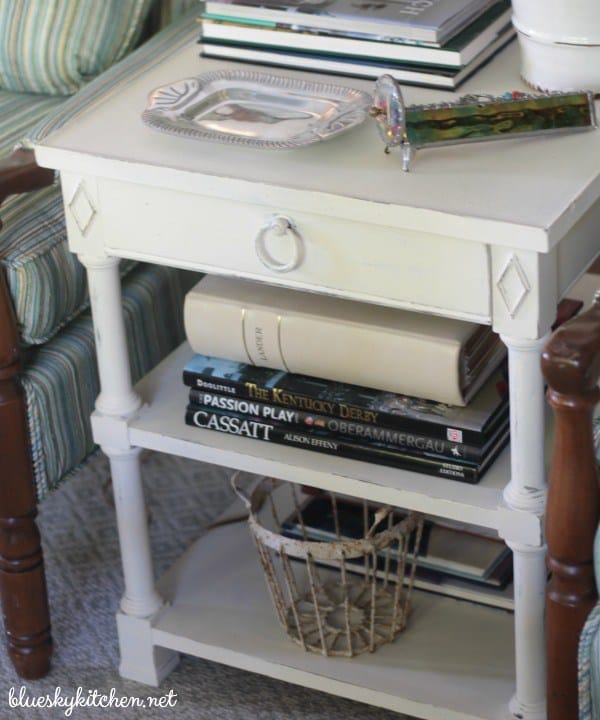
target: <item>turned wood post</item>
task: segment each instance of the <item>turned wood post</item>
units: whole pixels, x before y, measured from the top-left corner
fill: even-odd
[[[547,396],[555,414],[555,435],[549,482],[546,520],[547,554],[548,569],[552,572],[546,599],[548,720],[578,720],[577,686],[577,650],[579,635],[586,618],[598,598],[595,585],[593,563],[593,541],[600,517],[600,493],[592,433],[592,412],[600,397],[597,385],[600,372],[600,299],[591,309],[560,327],[547,343],[542,359],[543,372],[549,386]]]
[[[37,679],[48,673],[52,651],[49,612],[40,537],[35,520],[37,509],[35,486],[29,446],[24,395],[19,379],[20,363],[18,329],[5,277],[0,269],[0,595],[9,655],[19,675],[27,679]],[[53,182],[53,172],[36,167],[32,151],[20,150],[2,162],[0,169],[0,204],[7,195],[42,187]]]
[[[17,375],[20,367],[16,328],[4,275],[0,272],[0,465],[1,469],[0,492],[0,591],[9,654],[20,676],[29,679],[39,678],[48,672],[52,647],[48,606],[40,537],[35,520],[37,509],[33,474],[29,449],[23,392]]]

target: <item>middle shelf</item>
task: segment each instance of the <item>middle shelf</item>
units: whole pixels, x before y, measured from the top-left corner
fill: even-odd
[[[311,486],[478,525],[494,529],[505,539],[534,546],[541,546],[543,534],[542,520],[536,513],[513,510],[503,500],[503,490],[510,477],[510,447],[506,448],[478,484],[474,485],[310,451],[206,430],[186,425],[184,419],[188,390],[182,383],[182,367],[193,352],[185,341],[135,387],[145,404],[128,422],[128,438],[131,445],[160,451]]]

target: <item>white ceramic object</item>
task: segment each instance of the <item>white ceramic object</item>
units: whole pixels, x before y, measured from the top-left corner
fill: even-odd
[[[517,30],[521,53],[521,73],[524,80],[533,87],[543,90],[589,89],[600,93],[600,5],[597,0],[513,0],[513,23]]]

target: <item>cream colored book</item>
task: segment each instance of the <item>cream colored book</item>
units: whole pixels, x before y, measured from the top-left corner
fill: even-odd
[[[331,380],[458,405],[465,405],[502,358],[505,352],[498,338],[487,326],[277,287],[238,279],[207,275],[185,296],[184,321],[187,338],[194,352]]]

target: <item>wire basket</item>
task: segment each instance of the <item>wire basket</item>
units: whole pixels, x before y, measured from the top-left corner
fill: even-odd
[[[381,645],[393,641],[406,626],[419,546],[423,529],[423,517],[417,513],[409,513],[398,522],[390,505],[373,510],[361,500],[364,522],[361,537],[349,539],[342,536],[338,510],[338,495],[327,493],[335,530],[331,540],[317,541],[309,539],[303,515],[306,497],[302,498],[297,485],[264,477],[249,495],[238,486],[237,475],[232,478],[232,485],[249,510],[248,521],[279,622],[292,640],[307,650],[329,656],[352,656],[373,651]],[[289,537],[290,518],[301,538]]]

